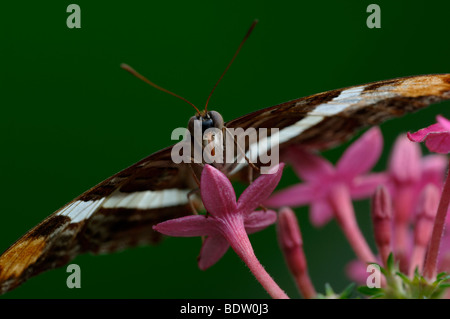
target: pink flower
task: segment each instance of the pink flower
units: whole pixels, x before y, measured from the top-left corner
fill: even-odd
[[[446,168],[447,162],[445,157],[441,155],[429,155],[422,157],[421,151],[419,145],[413,143],[404,135],[400,135],[397,139],[392,150],[389,163],[389,181],[388,185],[391,195],[397,197],[402,189],[408,189],[413,192],[410,197],[416,199],[426,185],[431,183],[440,188],[442,187],[444,174]]]
[[[406,271],[412,278],[417,267],[421,273],[423,266],[426,253],[431,236],[432,229],[435,221],[434,217],[439,198],[439,192],[436,186],[429,184],[423,190],[419,197],[420,199],[416,211],[417,213],[413,224],[408,226],[413,228],[413,232],[408,232],[408,243],[411,243],[407,250],[408,254],[404,256]],[[391,251],[390,229],[396,232],[397,224],[390,224],[390,200],[388,192],[380,188],[373,197],[372,212],[375,242],[380,256],[380,264],[385,267],[387,258]],[[361,284],[365,283],[369,274],[366,271],[368,265],[358,260],[354,260],[347,264],[346,271],[349,278]],[[442,245],[439,257],[439,271],[450,271],[449,258],[450,254],[450,244]],[[444,234],[444,242],[450,239],[450,233]],[[394,257],[398,260],[398,255],[394,253]]]
[[[369,130],[347,149],[335,167],[325,159],[297,147],[293,147],[287,155],[287,159],[291,162],[297,175],[306,182],[298,184],[276,193],[268,200],[264,204],[270,207],[290,206],[295,207],[310,204],[310,218],[312,223],[317,226],[321,226],[327,223],[333,216],[333,191],[343,185],[353,199],[361,199],[372,195],[378,185],[386,181],[386,176],[382,174],[367,174],[377,161],[381,154],[383,142],[381,132],[377,126]]]
[[[447,217],[447,213],[450,203],[450,179],[448,174],[443,187],[442,195],[438,207],[433,229],[429,246],[426,257],[423,271],[426,278],[431,279],[435,278],[437,271],[437,267],[438,257],[443,235],[444,235],[444,228]],[[415,133],[408,133],[408,137],[413,141],[418,142],[424,141],[429,150],[434,152],[446,154],[450,152],[450,121],[441,116],[437,116],[437,123],[421,130]]]
[[[264,269],[255,256],[247,234],[262,230],[276,221],[276,213],[272,211],[255,211],[263,201],[267,199],[276,187],[281,177],[284,164],[280,164],[267,174],[262,175],[253,182],[242,194],[237,202],[235,193],[231,183],[225,175],[210,165],[206,165],[202,171],[200,190],[203,203],[209,215],[193,215],[166,221],[152,227],[157,231],[170,236],[186,237],[199,236],[206,236],[200,254],[198,262],[200,269],[204,270],[216,263],[225,253],[230,246],[248,266],[257,279],[273,298],[287,298],[286,294],[280,289]]]
[[[401,135],[397,139],[393,147],[389,162],[388,177],[388,181],[387,185],[392,198],[394,199],[393,204],[394,238],[394,249],[396,256],[400,262],[400,269],[406,273],[408,270],[408,256],[410,252],[411,241],[412,235],[410,229],[410,225],[413,219],[420,196],[426,185],[431,184],[441,190],[446,164],[446,160],[444,156],[440,155],[430,155],[422,157],[420,146],[410,141],[405,135]]]
[[[421,200],[416,218],[414,230],[414,247],[411,256],[409,268],[409,273],[412,277],[416,268],[421,272],[430,240],[435,221],[436,212],[439,201],[440,192],[436,186],[429,183],[421,195]]]
[[[376,259],[358,227],[351,199],[360,199],[372,195],[376,187],[386,181],[386,174],[367,174],[375,164],[381,154],[383,142],[381,132],[378,127],[374,127],[364,134],[347,149],[335,167],[323,158],[308,152],[298,147],[293,148],[287,155],[299,177],[303,179],[306,183],[299,184],[277,193],[264,203],[270,207],[295,206],[310,204],[310,218],[312,223],[317,226],[321,226],[328,222],[334,216],[358,258],[363,262],[374,262]]]
[[[425,141],[426,145],[430,151],[443,154],[446,154],[450,152],[450,121],[443,117],[439,115],[436,117],[437,123],[413,133],[408,133],[408,138],[412,141],[417,142],[421,142]]]
[[[382,195],[392,197],[392,245],[381,245],[381,238],[377,239],[377,247],[383,265],[391,248],[394,252],[394,256],[400,264],[400,269],[405,273],[412,273],[417,266],[422,269],[424,254],[424,245],[430,241],[429,231],[430,223],[426,224],[429,219],[422,218],[425,216],[430,216],[432,209],[429,208],[436,204],[436,191],[442,188],[443,180],[447,162],[445,156],[435,154],[422,157],[419,145],[410,141],[404,134],[397,138],[392,150],[389,162],[387,187],[390,193]],[[367,277],[366,265],[359,260],[355,260],[348,265],[347,272],[350,278],[363,283]],[[378,225],[374,219],[374,235],[382,237],[387,236],[389,232],[387,225]],[[378,209],[375,204],[372,209],[372,214],[378,214]],[[375,196],[373,200],[374,204],[380,199]],[[376,228],[380,226],[384,226],[385,230]],[[447,249],[441,251],[450,251],[450,244]]]

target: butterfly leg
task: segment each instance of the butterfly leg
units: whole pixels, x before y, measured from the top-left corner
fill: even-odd
[[[200,189],[198,188],[191,190],[187,195],[188,201],[191,209],[194,215],[199,215],[199,214],[195,206],[195,199],[194,199],[191,197],[199,193]]]
[[[253,181],[253,170],[260,171],[260,169],[250,161],[250,160],[246,155],[244,151],[240,145],[237,142],[235,138],[227,128],[227,127],[224,126],[223,129],[231,138],[233,138],[234,145],[237,147],[238,152],[239,152],[242,154],[249,165],[248,174],[248,176],[247,176],[249,184],[251,184]]]
[[[249,185],[252,184],[253,180],[253,168],[249,167],[248,172],[248,177]]]
[[[192,166],[194,164],[190,163],[188,165],[191,170],[192,175],[194,180],[198,187],[199,190],[200,187],[200,182],[194,169]],[[204,165],[203,163],[199,163],[199,166],[200,164],[202,168]],[[193,160],[193,158],[190,159]]]
[[[191,164],[189,164],[189,166],[192,172],[193,177],[198,187],[190,191],[187,195],[189,204],[194,215],[198,215],[199,214],[194,204],[195,201],[191,199],[191,196],[195,194],[200,195],[200,182],[197,177],[195,173],[195,171]],[[209,214],[207,211],[205,216],[207,217],[210,215]],[[202,168],[204,165],[205,164],[201,164]]]

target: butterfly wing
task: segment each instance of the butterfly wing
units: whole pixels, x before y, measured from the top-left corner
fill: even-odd
[[[326,149],[339,144],[352,136],[355,132],[364,127],[378,124],[388,119],[416,111],[431,104],[450,99],[450,74],[420,75],[376,82],[329,91],[294,100],[254,112],[226,123],[227,128],[279,128],[279,146],[281,152],[291,144],[299,144],[317,149]],[[244,179],[247,171],[241,168],[248,167],[247,162],[231,167],[229,173]],[[244,149],[248,152],[251,145],[246,144]],[[259,135],[255,140],[261,141]]]
[[[286,142],[306,144],[320,148],[324,148],[335,145],[352,136],[354,132],[366,126],[378,124],[392,117],[398,117],[425,107],[431,104],[450,99],[450,74],[420,75],[376,82],[329,91],[298,99],[287,102],[251,113],[226,123],[229,128],[243,127],[266,128],[277,128],[281,129],[280,139]],[[291,132],[296,127],[295,133]]]
[[[0,256],[0,293],[4,293],[18,286],[29,278],[43,271],[65,265],[79,254],[86,252],[101,253],[111,252],[137,245],[155,243],[160,239],[159,234],[152,230],[152,226],[162,221],[183,216],[190,213],[187,195],[192,188],[194,182],[188,173],[186,164],[175,165],[170,159],[170,147],[150,156],[104,181],[81,195],[53,214],[27,233]]]

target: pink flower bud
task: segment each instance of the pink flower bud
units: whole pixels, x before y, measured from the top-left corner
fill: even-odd
[[[424,190],[421,197],[421,201],[419,207],[419,213],[418,213],[414,231],[414,239],[415,245],[427,246],[430,240],[435,218],[440,196],[439,190],[435,186],[429,183]]]
[[[380,186],[376,191],[372,203],[372,218],[374,227],[374,231],[375,241],[383,262],[385,265],[388,257],[392,250],[391,244],[392,230],[391,222],[392,214],[392,210],[391,199],[389,194],[387,190],[384,186]]]
[[[308,275],[306,258],[303,249],[303,243],[298,222],[293,211],[287,207],[282,207],[279,213],[277,228],[279,243],[284,255],[287,264],[292,274],[296,281],[298,288],[303,296],[306,298],[313,298],[316,296],[316,292]]]
[[[426,250],[430,241],[434,225],[437,209],[439,202],[440,194],[438,188],[432,184],[428,184],[422,192],[414,230],[414,247],[411,259],[409,273],[411,277],[417,267],[419,271],[422,271]]]

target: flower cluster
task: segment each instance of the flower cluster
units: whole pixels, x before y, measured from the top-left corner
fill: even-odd
[[[450,232],[445,232],[445,226],[450,220],[447,216],[450,200],[450,179],[445,179],[447,160],[443,154],[450,152],[450,121],[438,115],[437,123],[414,133],[399,136],[393,147],[386,172],[370,172],[382,154],[383,140],[379,127],[370,129],[351,145],[347,149],[337,163],[333,165],[314,151],[294,145],[284,153],[283,161],[291,165],[302,182],[272,194],[281,178],[284,164],[274,167],[270,174],[261,175],[243,192],[237,201],[233,186],[226,176],[212,166],[205,164],[200,181],[200,194],[207,214],[196,214],[164,222],[154,226],[155,230],[169,236],[200,236],[204,238],[198,262],[199,268],[204,270],[216,263],[224,254],[230,246],[245,263],[259,282],[273,298],[289,298],[259,262],[254,253],[248,235],[276,223],[279,244],[289,269],[303,298],[332,298],[348,296],[348,290],[342,295],[335,294],[329,286],[325,295],[317,293],[308,274],[307,263],[299,224],[291,207],[309,205],[311,223],[319,228],[334,218],[351,246],[357,259],[348,264],[347,271],[349,278],[361,284],[368,282],[367,264],[378,264],[384,273],[378,290],[371,290],[370,295],[398,298],[433,298],[443,296],[447,287],[445,282],[450,278],[439,272],[450,272]],[[358,225],[353,205],[353,200],[372,199],[371,214],[377,253],[372,251]],[[430,151],[440,154],[422,156],[420,146],[417,142],[424,142]],[[279,209],[278,213],[265,207]]]

